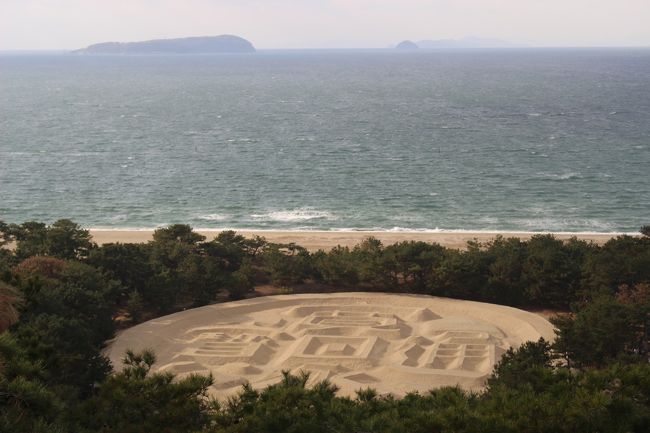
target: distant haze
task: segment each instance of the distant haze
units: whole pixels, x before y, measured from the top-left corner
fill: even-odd
[[[133,41],[190,36],[233,34],[244,37],[260,48],[385,48],[406,39],[417,41],[424,40],[455,39],[471,36],[500,39],[514,44],[534,46],[650,46],[650,0],[644,0],[84,0],[0,0],[0,50],[57,49],[74,49],[104,41]]]

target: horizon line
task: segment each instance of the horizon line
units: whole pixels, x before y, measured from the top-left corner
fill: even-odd
[[[505,46],[483,47],[441,47],[431,48],[421,47],[407,51],[411,53],[421,51],[453,51],[492,50],[509,50],[513,51],[531,49],[650,49],[650,44],[645,45],[527,45]],[[254,48],[258,51],[354,51],[395,51],[396,47],[302,47],[284,48],[280,47],[268,48]],[[28,49],[0,49],[0,53],[70,53],[80,49],[76,48],[69,49],[63,48],[41,49]],[[178,53],[160,53],[168,55],[175,55]],[[200,55],[202,53],[190,53],[189,55]],[[128,56],[136,56],[140,54],[128,54]],[[207,54],[223,54],[221,53],[204,53]],[[110,55],[112,54],[99,54],[93,55]],[[178,55],[187,55],[180,52]],[[123,54],[114,54],[117,55],[125,55]]]

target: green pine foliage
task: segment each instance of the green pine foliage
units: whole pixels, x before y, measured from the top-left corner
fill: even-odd
[[[253,433],[276,432],[377,432],[650,432],[650,237],[645,226],[640,237],[620,236],[601,246],[575,239],[560,241],[549,235],[538,235],[529,240],[498,238],[485,244],[470,242],[463,251],[421,242],[404,242],[388,246],[371,237],[353,248],[342,247],[312,253],[296,245],[269,244],[262,238],[249,239],[229,230],[208,241],[184,224],[158,229],[150,243],[94,245],[89,233],[67,219],[49,225],[41,223],[0,224],[0,406],[0,432],[156,432]],[[245,384],[237,397],[218,402],[211,398],[212,377],[199,375],[183,376],[152,372],[155,354],[126,352],[123,366],[112,366],[101,352],[119,327],[194,306],[249,297],[256,285],[271,283],[291,291],[320,287],[330,290],[362,290],[417,293],[491,302],[522,307],[554,308],[564,312],[552,320],[558,330],[555,342],[529,342],[506,352],[487,381],[486,391],[471,394],[458,388],[443,388],[404,396],[380,395],[372,388],[359,389],[355,398],[340,397],[334,384],[312,381],[307,371],[295,375],[285,371],[279,383],[259,390]]]
[[[180,433],[202,431],[209,423],[214,404],[207,396],[207,390],[212,383],[212,378],[208,376],[192,375],[175,381],[174,375],[167,373],[151,373],[151,368],[155,361],[155,355],[148,351],[137,354],[129,351],[125,354],[123,370],[108,377],[99,387],[95,394],[70,412],[68,423],[75,426],[78,432],[117,432],[128,433],[151,432]]]

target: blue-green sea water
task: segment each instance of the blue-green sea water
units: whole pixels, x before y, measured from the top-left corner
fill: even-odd
[[[628,232],[650,222],[650,50],[514,50],[392,52],[388,50],[327,52],[263,51],[254,55],[152,56],[0,55],[0,219],[10,222],[71,218],[88,227],[147,228],[180,221],[201,228],[312,229],[404,229]]]

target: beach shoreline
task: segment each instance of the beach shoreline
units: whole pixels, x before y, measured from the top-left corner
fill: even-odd
[[[509,237],[516,237],[524,240],[540,234],[551,234],[562,240],[567,240],[573,237],[598,244],[602,244],[615,237],[625,233],[599,233],[535,232],[503,231],[330,231],[255,230],[242,230],[232,229],[249,238],[256,236],[264,237],[267,241],[275,243],[293,243],[311,251],[324,250],[329,250],[338,246],[353,247],[369,237],[377,238],[385,245],[406,241],[420,241],[439,244],[451,248],[465,248],[468,241],[488,242],[498,236]],[[98,229],[89,229],[94,241],[100,245],[111,243],[144,243],[152,240],[154,229]],[[226,229],[194,229],[209,240],[213,239],[217,234]]]

